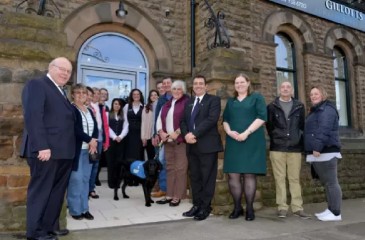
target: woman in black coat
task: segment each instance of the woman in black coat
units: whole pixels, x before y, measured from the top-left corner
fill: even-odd
[[[95,218],[89,213],[88,198],[89,179],[90,177],[92,164],[90,162],[89,153],[95,153],[97,148],[97,140],[98,132],[96,120],[92,111],[85,106],[87,95],[86,87],[81,84],[77,84],[71,88],[71,93],[73,100],[73,105],[76,118],[75,126],[76,142],[76,149],[72,172],[69,181],[67,192],[67,202],[70,215],[76,220],[80,220],[84,218],[92,220]]]

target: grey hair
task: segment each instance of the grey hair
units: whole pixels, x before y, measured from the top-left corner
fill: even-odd
[[[171,89],[181,87],[183,91],[184,95],[186,92],[186,85],[184,81],[180,80],[176,80],[172,83],[171,88]]]

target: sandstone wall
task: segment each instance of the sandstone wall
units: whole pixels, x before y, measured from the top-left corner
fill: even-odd
[[[265,32],[268,17],[277,12],[285,11],[284,17],[275,19],[287,21],[284,25],[295,35],[300,44],[299,48],[300,84],[303,101],[309,106],[308,93],[311,85],[321,82],[325,86],[333,100],[335,94],[333,79],[333,61],[325,42],[331,30],[339,26],[342,32],[353,34],[360,44],[355,48],[350,41],[343,41],[344,46],[348,47],[348,53],[353,57],[351,69],[351,94],[354,130],[357,134],[355,138],[343,137],[344,157],[339,166],[339,177],[345,198],[365,197],[364,165],[365,147],[363,131],[365,127],[365,65],[363,59],[363,47],[365,43],[365,33],[351,29],[262,0],[209,0],[215,12],[222,10],[225,14],[224,22],[231,40],[231,48],[207,50],[207,40],[214,38],[214,29],[209,30],[203,24],[211,15],[203,1],[197,1],[196,20],[196,67],[193,72],[206,74],[209,81],[209,93],[216,94],[222,98],[222,110],[228,98],[234,91],[233,80],[237,72],[246,72],[251,78],[255,89],[264,95],[267,103],[276,96],[275,44],[272,39],[265,37],[270,36],[270,29]],[[23,126],[21,102],[21,90],[27,80],[42,75],[47,68],[48,62],[55,57],[62,55],[76,61],[76,50],[69,47],[63,29],[64,20],[82,7],[104,1],[72,0],[55,0],[61,11],[62,19],[53,19],[14,13],[16,5],[22,1],[2,0],[0,4],[0,185],[0,231],[24,229],[26,188],[30,175],[25,160],[19,158],[19,148]],[[186,79],[190,78],[190,1],[162,0],[127,0],[126,6],[132,6],[153,22],[156,27],[165,39],[173,57],[173,71],[169,73]],[[223,154],[219,153],[219,169],[214,206],[214,213],[223,214],[231,210],[232,199],[229,194],[226,175],[222,172]],[[256,207],[275,205],[275,188],[270,164],[268,160],[268,176],[259,178]],[[324,201],[323,187],[311,179],[308,165],[303,162],[301,178],[303,182],[303,195],[306,203]],[[298,29],[294,26],[297,20],[303,23]],[[298,16],[294,22],[292,17],[284,18],[290,15]],[[170,9],[170,14],[166,16],[166,9]],[[33,0],[29,4],[35,4],[39,1]],[[48,3],[47,8],[53,9]]]

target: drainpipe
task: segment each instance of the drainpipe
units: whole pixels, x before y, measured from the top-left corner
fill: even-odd
[[[195,66],[195,0],[191,0],[191,74],[193,73],[193,69]]]

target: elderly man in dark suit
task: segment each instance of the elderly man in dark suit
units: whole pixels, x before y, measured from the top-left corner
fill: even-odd
[[[75,118],[72,106],[68,100],[63,88],[70,78],[72,70],[72,64],[65,58],[61,57],[55,59],[49,64],[47,76],[41,78],[28,81],[23,89],[22,98],[25,125],[21,150],[21,156],[26,157],[30,170],[31,176],[28,188],[27,197],[27,239],[58,239],[57,236],[68,234],[68,229],[59,229],[59,218],[72,166],[72,162],[75,152]]]
[[[218,152],[223,151],[221,140],[218,130],[217,125],[221,110],[220,98],[206,93],[207,89],[206,80],[204,76],[199,75],[194,77],[193,84],[193,90],[196,96],[191,99],[185,109],[184,116],[181,125],[181,131],[187,143],[187,151],[193,202],[193,207],[188,211],[183,213],[183,216],[192,217],[196,220],[203,220],[207,218],[211,211],[211,201],[214,195],[215,185],[217,173],[217,164]]]

